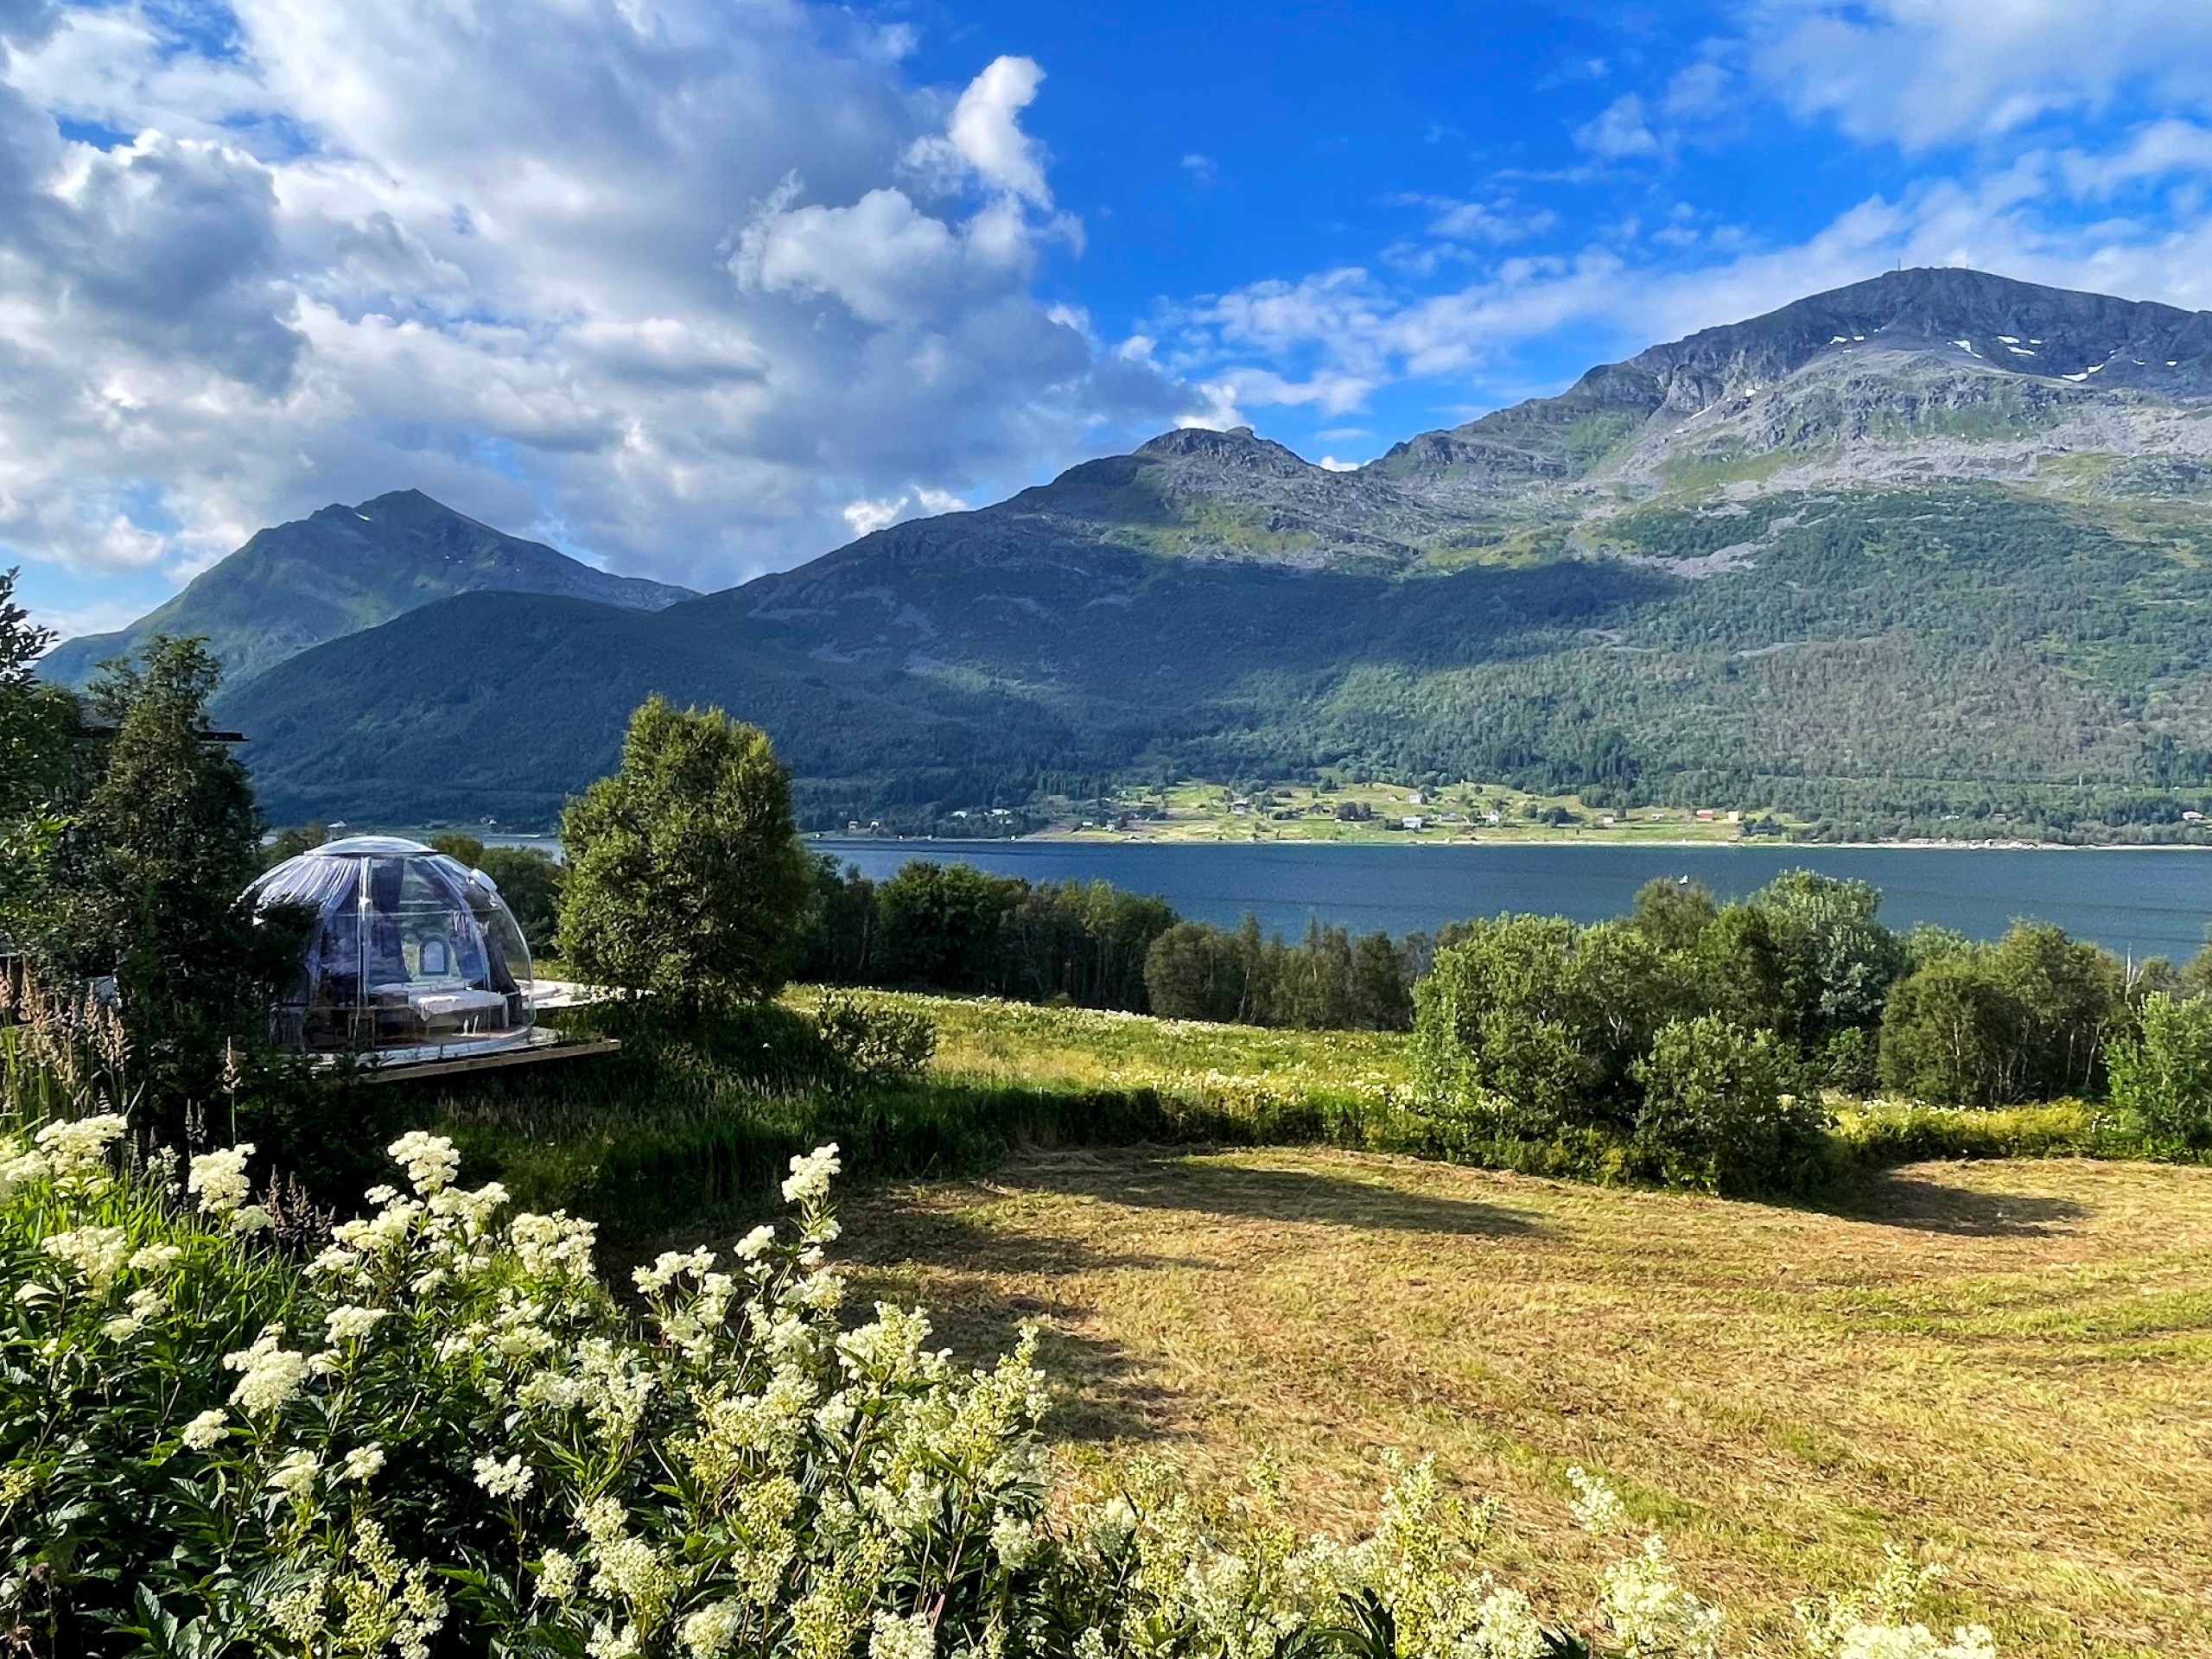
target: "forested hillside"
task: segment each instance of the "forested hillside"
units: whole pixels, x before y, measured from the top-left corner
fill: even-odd
[[[470,594],[302,653],[229,698],[223,713],[249,732],[264,797],[283,816],[550,817],[566,794],[610,765],[623,718],[646,691],[721,705],[766,725],[799,774],[803,810],[818,826],[863,816],[922,827],[954,810],[1181,776],[1249,782],[1347,766],[1412,782],[1478,779],[1630,802],[1782,810],[1827,833],[2175,838],[2211,785],[2212,317],[1953,270],[1898,272],[1592,371],[1571,390],[1408,442],[1357,473],[1328,472],[1249,432],[1173,432],[988,508],[894,525],[798,569],[650,615],[514,594]]]

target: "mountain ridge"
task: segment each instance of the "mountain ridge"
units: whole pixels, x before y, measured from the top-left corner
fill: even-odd
[[[81,686],[105,658],[128,654],[147,638],[160,632],[205,635],[234,690],[293,654],[463,590],[536,592],[590,599],[626,608],[657,609],[694,595],[690,589],[597,570],[545,544],[511,536],[452,510],[416,489],[389,492],[352,506],[333,503],[301,519],[263,530],[166,602],[122,630],[62,641],[41,660],[41,673],[60,683]]]
[[[810,823],[886,815],[922,826],[953,809],[1094,791],[1116,779],[1300,777],[1329,766],[1418,779],[1489,778],[1614,798],[1789,810],[1839,833],[1951,833],[1995,822],[2094,839],[2179,822],[2212,771],[2212,316],[1944,270],[1895,272],[1596,367],[1565,391],[1412,439],[1350,473],[1320,467],[1249,430],[1169,432],[985,507],[887,527],[804,564],[614,626],[588,608],[490,594],[443,601],[298,656],[224,701],[226,716],[260,739],[250,753],[274,809],[353,818],[392,812],[544,817],[613,759],[630,703],[649,689],[762,721],[796,768]],[[407,664],[461,655],[466,626],[493,638],[545,629],[546,652],[524,658],[488,645],[457,683],[406,690]],[[523,679],[564,716],[557,731],[498,718]]]

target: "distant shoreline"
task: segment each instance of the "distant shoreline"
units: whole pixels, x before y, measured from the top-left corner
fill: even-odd
[[[1973,852],[2212,852],[2212,842],[2120,842],[2069,843],[2022,841],[1951,841],[1928,839],[1884,841],[1804,842],[1762,837],[1738,840],[1494,836],[1471,839],[1434,840],[1370,838],[1200,839],[1042,832],[1018,837],[967,837],[884,835],[874,836],[809,832],[806,842],[858,846],[911,844],[969,848],[1056,847],[1250,849],[1255,847],[1339,849],[1394,848],[1431,850],[1467,848],[1525,847],[1599,849],[1694,849],[1725,852],[1835,849]]]

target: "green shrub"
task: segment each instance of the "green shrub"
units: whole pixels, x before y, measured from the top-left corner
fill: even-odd
[[[813,1015],[824,1049],[855,1081],[867,1084],[913,1081],[925,1071],[937,1046],[936,1025],[923,1013],[879,1001],[866,1001],[832,991],[823,997]]]
[[[1634,1135],[1636,1153],[1650,1173],[1669,1183],[1732,1196],[1808,1186],[1820,1172],[1825,1114],[1793,1094],[1796,1067],[1786,1046],[1770,1032],[1751,1033],[1709,1014],[1662,1027],[1637,1074],[1645,1091]]]
[[[2147,996],[2138,1012],[2138,1034],[2113,1045],[2108,1055],[2112,1102],[2152,1136],[2198,1145],[2212,1140],[2212,1002],[2202,999],[2180,1000],[2162,992]]]

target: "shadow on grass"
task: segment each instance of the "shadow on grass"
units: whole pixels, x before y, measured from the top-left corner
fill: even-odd
[[[1214,1272],[1212,1264],[1154,1254],[1099,1250],[1079,1240],[1037,1231],[988,1226],[944,1211],[912,1210],[894,1202],[866,1206],[843,1246],[852,1281],[847,1316],[860,1317],[878,1300],[927,1307],[934,1336],[964,1366],[985,1366],[1015,1347],[1024,1325],[1039,1326],[1039,1364],[1058,1386],[1046,1433],[1053,1440],[1103,1443],[1159,1440],[1188,1433],[1188,1404],[1179,1392],[1161,1383],[1120,1342],[1083,1331],[1095,1313],[1071,1281],[1085,1274],[1179,1268]]]
[[[1108,1159],[1077,1154],[1028,1158],[1002,1171],[998,1180],[1011,1187],[1078,1195],[1137,1208],[1168,1210],[1269,1221],[1452,1235],[1529,1236],[1543,1231],[1542,1224],[1524,1212],[1471,1200],[1425,1193],[1313,1171],[1263,1167],[1164,1154]]]
[[[1948,1185],[1923,1174],[1891,1171],[1870,1175],[1856,1201],[1842,1212],[1856,1219],[1923,1232],[1972,1236],[2046,1236],[2090,1214],[2088,1205],[2062,1197],[1984,1192]]]

